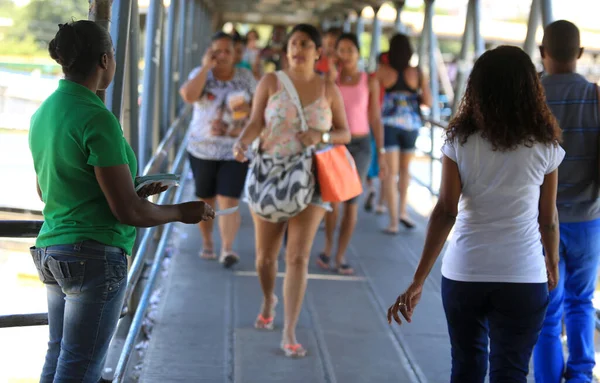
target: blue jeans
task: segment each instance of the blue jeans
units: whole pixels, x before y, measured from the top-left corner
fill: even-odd
[[[44,248],[31,248],[31,253],[41,280],[46,285],[48,305],[49,335],[48,349],[41,377],[40,383],[99,383],[109,345],[122,310],[126,287],[127,263],[125,251],[119,248],[107,246],[93,241],[86,241],[79,244],[51,246]]]
[[[451,383],[484,383],[489,358],[490,370],[490,383],[526,383],[532,351],[542,326],[548,301],[548,288],[546,283],[503,283],[481,282],[461,282],[443,278],[442,283],[442,298],[447,320],[451,344],[452,362]],[[490,345],[488,353],[488,339]]]
[[[560,224],[560,241],[559,282],[557,288],[551,292],[549,305],[541,334],[534,351],[534,362],[535,378],[537,383],[560,383],[563,378],[569,383],[577,383],[592,382],[592,371],[595,364],[594,339],[595,323],[595,310],[592,304],[592,299],[596,284],[600,251],[600,220],[585,222]],[[565,367],[564,355],[561,339],[563,316],[568,342],[569,357]]]

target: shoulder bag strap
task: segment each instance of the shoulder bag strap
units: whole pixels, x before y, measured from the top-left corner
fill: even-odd
[[[301,131],[308,131],[308,126],[305,117],[303,108],[300,101],[299,96],[291,80],[287,74],[282,71],[277,71],[276,74],[278,79],[282,84],[288,93],[297,108],[299,117],[301,121]]]

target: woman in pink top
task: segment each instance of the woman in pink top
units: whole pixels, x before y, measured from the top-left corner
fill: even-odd
[[[236,159],[243,162],[247,161],[245,154],[249,145],[259,137],[261,153],[282,162],[291,162],[308,147],[317,146],[321,143],[346,144],[350,139],[342,98],[336,85],[326,81],[314,71],[314,64],[321,53],[321,36],[315,27],[301,23],[292,29],[287,45],[287,57],[290,67],[281,73],[265,75],[258,85],[253,104],[251,118],[234,147]],[[286,249],[286,270],[283,289],[284,305],[284,325],[281,346],[287,357],[304,357],[307,351],[297,341],[295,331],[306,288],[309,256],[316,232],[328,206],[316,191],[311,203],[299,213],[286,220],[273,222],[251,210],[255,228],[256,254],[256,266],[264,297],[263,304],[255,324],[255,328],[272,330],[277,298],[274,294],[277,269],[277,259],[287,224],[288,238]],[[303,132],[298,110],[291,96],[279,80],[278,75],[290,80],[297,93],[308,128]],[[256,176],[253,172],[257,171],[254,166],[250,166],[250,176]]]
[[[383,128],[380,117],[380,89],[378,80],[359,70],[358,65],[360,56],[359,44],[356,35],[351,33],[344,33],[338,39],[336,45],[336,51],[341,70],[336,81],[339,87],[343,100],[352,140],[347,146],[355,161],[359,175],[364,183],[368,172],[372,157],[372,151],[370,137],[371,128],[375,139],[380,169],[379,177],[384,176],[386,164],[384,155]],[[335,257],[335,269],[338,273],[347,275],[353,274],[353,270],[345,259],[345,253],[356,225],[358,213],[358,196],[345,202]],[[318,256],[317,263],[321,268],[329,269],[335,231],[338,219],[339,204],[333,204],[331,212],[326,214],[325,223],[325,250]]]

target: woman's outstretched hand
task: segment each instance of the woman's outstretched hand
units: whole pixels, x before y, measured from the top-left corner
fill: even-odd
[[[145,186],[136,192],[139,197],[144,199],[149,197],[153,195],[159,194],[167,190],[169,186],[164,186],[159,182],[157,183],[153,183]]]
[[[183,223],[189,224],[193,224],[197,223],[201,221],[206,221],[211,220],[215,218],[215,212],[211,206],[203,201],[196,201],[192,202],[183,203],[178,205],[180,212],[180,217],[179,221]]]
[[[411,319],[415,308],[421,298],[422,290],[422,284],[413,282],[407,289],[406,291],[397,298],[395,302],[388,310],[387,315],[388,323],[392,324],[392,319],[401,326],[402,321],[398,313],[400,312],[407,322],[411,324]]]

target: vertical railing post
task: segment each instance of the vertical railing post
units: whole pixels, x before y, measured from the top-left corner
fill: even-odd
[[[417,50],[418,54],[418,59],[419,65],[422,69],[426,69],[427,58],[428,46],[430,43],[428,35],[429,24],[432,23],[430,17],[427,12],[427,0],[425,0],[426,4],[422,29]]]
[[[533,56],[536,48],[536,34],[539,23],[541,11],[541,7],[540,0],[531,0],[531,6],[528,20],[527,33],[523,48],[525,52],[532,56]]]
[[[205,51],[207,47],[207,43],[205,38],[208,33],[209,35],[210,26],[212,22],[208,15],[208,10],[204,4],[200,3],[198,6],[198,11],[195,22],[198,26],[195,33],[194,38],[196,42],[196,50],[192,60],[193,62],[192,67],[195,67],[201,65],[202,58]]]
[[[541,8],[542,24],[544,28],[549,24],[553,22],[554,21],[552,4],[552,0],[541,0]]]
[[[358,40],[361,47],[363,46],[362,41],[362,36],[364,33],[364,17],[362,16],[362,12],[363,8],[357,8],[356,11],[357,16],[356,21],[355,27],[354,28],[354,32],[356,35]],[[365,66],[364,63],[364,58],[361,51],[359,62],[359,68],[360,66],[363,70]]]
[[[356,11],[357,17],[355,27],[355,34],[356,34],[359,41],[361,40],[361,37],[364,32],[364,18],[362,15],[363,8],[357,8]]]
[[[396,1],[395,3],[396,13],[397,11],[395,22],[394,24],[396,32],[406,34],[406,29],[403,23],[402,24],[401,14],[403,9],[405,5],[405,0],[400,0],[402,1]]]
[[[196,0],[194,18],[194,26],[192,40],[192,56],[191,65],[190,69],[198,65],[200,65],[202,56],[201,50],[203,47],[201,36],[203,35],[203,28],[205,24],[201,21],[206,19],[205,14],[205,10],[203,5],[200,1]]]
[[[163,80],[162,111],[161,120],[162,130],[166,131],[173,120],[175,115],[174,105],[176,90],[174,82],[175,68],[174,62],[175,54],[175,43],[178,4],[178,0],[172,0],[168,9],[165,47],[164,52]]]
[[[428,53],[429,75],[432,98],[431,117],[434,121],[440,121],[439,88],[438,70],[436,61],[437,45],[437,39],[435,35],[433,26],[434,8],[434,0],[425,0],[425,8],[426,20],[428,20],[426,31],[423,32],[427,34],[428,49],[427,52]],[[435,136],[434,129],[430,129],[429,133],[430,135],[431,148],[429,154],[429,190],[433,193],[434,156],[433,152],[435,148]]]
[[[151,148],[151,153],[153,153],[156,146],[162,139],[167,129],[162,123],[163,119],[163,113],[162,96],[165,92],[163,72],[164,71],[165,61],[164,49],[163,47],[165,35],[164,30],[166,23],[165,17],[166,15],[163,3],[161,1],[161,13],[159,19],[157,30],[157,35],[155,39],[156,51],[155,56],[157,67],[154,92],[155,90],[154,104],[153,111],[154,109],[153,126],[153,133],[154,135],[153,144]]]
[[[130,143],[138,159],[143,149],[143,141],[140,137],[139,122],[139,108],[138,104],[139,96],[139,17],[138,1],[134,0],[131,3],[131,17],[129,31],[128,65],[129,101],[130,116],[129,121]],[[138,173],[141,173],[143,166],[138,162]]]
[[[198,37],[200,44],[201,50],[200,48],[198,60],[201,60],[205,52],[211,44],[211,40],[213,32],[213,19],[212,15],[206,7],[202,14],[202,21],[203,19],[202,27],[200,30],[200,34]]]
[[[323,32],[325,32],[331,28],[331,22],[329,18],[328,17],[324,17],[321,23],[321,28]]]
[[[473,18],[474,8],[473,6],[474,0],[469,0],[465,22],[465,26],[462,38],[462,45],[457,64],[457,75],[455,85],[455,96],[453,102],[452,109],[453,115],[457,111],[464,92],[466,79],[470,64],[469,55],[470,46],[474,35],[473,31],[474,27]]]
[[[436,60],[435,56],[437,47],[437,40],[435,35],[433,26],[434,4],[434,0],[426,0],[426,9],[425,7],[426,17],[429,21],[427,30],[428,50],[429,73],[432,98],[431,116],[435,121],[439,121],[440,117],[439,94],[439,85]]]
[[[380,7],[378,6],[373,6],[374,15],[372,25],[371,43],[371,47],[368,65],[368,70],[375,71],[377,66],[377,57],[380,51],[380,44],[382,28],[381,21],[379,13]]]
[[[192,59],[194,32],[195,30],[194,25],[201,22],[201,20],[195,19],[196,13],[196,8],[198,5],[196,0],[189,0],[189,5],[188,7],[186,20],[187,22],[185,39],[186,43],[185,60],[185,76],[187,77],[193,67],[193,63]]]
[[[95,22],[104,28],[108,31],[110,31],[111,10],[112,0],[89,0],[89,8],[88,19]],[[97,94],[104,102],[105,98],[105,90],[98,90]]]
[[[480,25],[481,21],[481,0],[471,0],[472,4],[472,16],[473,32],[475,52],[475,59],[482,55],[485,51],[485,43],[483,37],[481,33]]]
[[[147,15],[145,32],[146,36],[144,56],[143,89],[141,111],[140,132],[142,147],[139,154],[138,161],[143,169],[148,161],[153,147],[154,129],[154,110],[156,94],[156,82],[158,75],[158,69],[160,57],[160,24],[163,5],[162,0],[151,0]]]
[[[350,16],[347,12],[345,15],[344,13],[343,31],[345,33],[350,33],[351,31],[351,23]]]
[[[178,19],[179,27],[178,42],[179,46],[178,51],[178,76],[179,80],[177,86],[177,88],[181,87],[186,81],[188,75],[186,65],[186,51],[188,48],[186,44],[187,34],[187,27],[189,7],[189,0],[180,0],[179,13],[179,21]],[[183,106],[183,100],[179,97],[179,103],[178,110]]]
[[[125,67],[128,47],[129,33],[131,18],[131,4],[132,0],[122,0],[113,2],[112,9],[112,22],[110,26],[110,31],[115,50],[116,68],[114,79],[106,91],[106,104],[108,109],[112,111],[115,116],[120,120],[122,112],[125,74]]]

